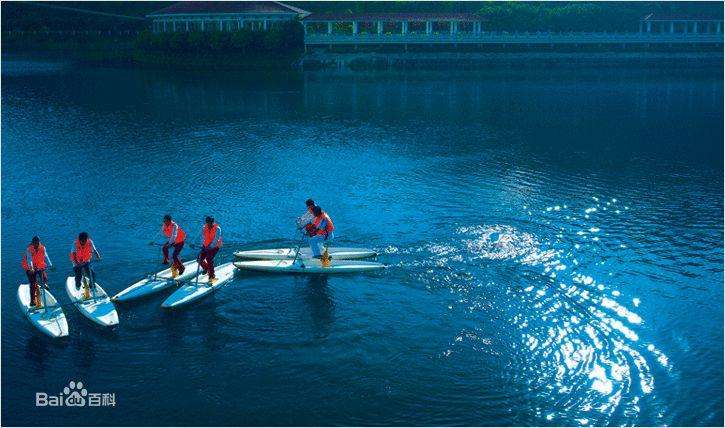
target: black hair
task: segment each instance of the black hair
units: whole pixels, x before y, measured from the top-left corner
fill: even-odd
[[[214,223],[214,218],[211,216],[206,216],[205,221],[207,223]]]
[[[40,240],[38,236],[33,236],[32,240],[31,241],[33,244],[41,242],[40,241]]]
[[[164,215],[163,219],[165,220],[163,221],[171,221],[172,219],[172,218],[169,214],[165,214],[167,215]]]
[[[78,238],[81,241],[86,241],[88,238],[88,233],[84,231],[79,233]]]
[[[315,206],[313,209],[313,214],[316,216],[320,215],[322,212],[322,208],[319,206]]]
[[[314,207],[316,205],[314,200],[312,199],[307,199],[305,203],[307,207],[308,206],[312,206]]]

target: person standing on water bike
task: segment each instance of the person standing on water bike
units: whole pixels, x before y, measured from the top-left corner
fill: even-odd
[[[316,205],[313,199],[307,199],[305,203],[307,208],[305,213],[302,216],[298,217],[296,221],[298,229],[307,229],[307,227],[313,223],[314,217],[313,210]]]
[[[100,260],[101,256],[93,242],[89,237],[87,232],[81,232],[78,236],[74,243],[70,253],[70,261],[72,262],[75,275],[75,286],[77,290],[80,290],[83,273],[84,271],[86,273],[91,283],[91,288],[95,288],[95,275],[90,265],[93,256],[95,253],[96,260]]]
[[[315,206],[313,209],[313,220],[310,227],[305,228],[309,237],[310,247],[314,258],[321,259],[324,250],[323,245],[326,241],[331,241],[334,237],[334,225],[331,219],[327,213],[323,211],[321,207]]]
[[[184,246],[186,238],[186,234],[183,230],[177,223],[173,221],[171,216],[167,214],[164,216],[160,234],[166,237],[165,241],[162,246],[163,259],[161,263],[165,265],[169,263],[169,248],[173,246],[174,250],[172,256],[173,262],[171,268],[173,277],[183,274],[185,267],[179,257],[179,255]]]
[[[205,224],[202,228],[201,237],[202,246],[199,254],[198,261],[205,274],[208,273],[209,283],[215,282],[216,278],[214,272],[214,257],[220,249],[222,245],[222,238],[221,229],[212,216],[207,216],[205,219]]]
[[[47,281],[46,266],[50,268],[53,267],[45,248],[38,236],[34,236],[27,248],[22,260],[22,266],[29,280],[30,305],[36,307],[42,307],[40,298],[39,287],[39,282],[46,289],[48,289]]]

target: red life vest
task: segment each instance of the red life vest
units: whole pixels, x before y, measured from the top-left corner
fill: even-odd
[[[164,223],[162,228],[164,235],[169,239],[172,235],[174,227],[175,225],[177,228],[177,234],[176,239],[174,243],[177,244],[184,242],[186,234],[179,225],[172,221],[168,225]]]
[[[31,260],[33,265],[35,269],[46,269],[45,255],[46,255],[44,244],[40,243],[37,249],[31,244],[28,246],[27,250],[31,255]],[[29,270],[29,265],[27,262],[27,252],[23,257],[22,262],[22,266],[25,270]]]
[[[72,262],[80,264],[86,263],[91,261],[92,255],[92,251],[93,245],[91,239],[86,240],[85,246],[81,244],[78,239],[76,239],[74,245],[75,250],[70,253],[70,258]]]
[[[332,221],[324,210],[319,217],[315,217],[313,221],[313,226],[317,229],[316,235],[327,235],[334,230],[334,226]],[[326,221],[326,225],[324,229],[320,229],[320,225],[324,219]]]
[[[202,230],[203,238],[203,247],[207,247],[214,241],[219,225],[215,222],[210,229],[205,223]],[[221,245],[221,239],[218,245]]]

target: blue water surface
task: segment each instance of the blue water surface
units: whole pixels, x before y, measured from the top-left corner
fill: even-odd
[[[2,69],[2,425],[723,425],[723,64],[563,67],[495,67],[478,72],[334,73],[330,72],[260,75],[230,72],[192,73],[79,66],[55,60],[4,58]],[[159,249],[147,246],[167,212],[192,234],[197,234],[204,215],[213,214],[224,229],[226,244],[218,260],[231,260],[233,250],[293,245],[294,220],[311,196],[335,219],[338,245],[374,247],[389,268],[379,274],[315,277],[238,273],[233,283],[188,309],[167,313],[159,307],[168,292],[119,308],[120,326],[109,333],[91,325],[74,307],[66,307],[70,337],[55,341],[42,337],[25,321],[16,301],[17,285],[25,279],[19,260],[32,235],[40,234],[57,269],[50,273],[50,288],[62,303],[69,303],[62,285],[70,271],[68,252],[77,232],[87,229],[105,258],[95,266],[99,282],[111,295],[161,267]],[[59,393],[71,381],[82,381],[89,392],[115,393],[115,407],[35,408],[35,392]]]

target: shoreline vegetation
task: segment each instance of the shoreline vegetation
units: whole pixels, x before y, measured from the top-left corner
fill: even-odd
[[[289,69],[300,60],[303,50],[303,30],[299,22],[289,22],[276,29],[265,31],[240,30],[235,32],[225,32],[153,33],[149,31],[125,31],[31,32],[8,32],[3,35],[3,52],[12,53],[53,52],[64,53],[75,61],[112,65],[125,65],[188,69],[210,68],[269,69]]]
[[[551,61],[593,58],[618,58],[629,61],[656,57],[689,58],[711,57],[722,62],[722,51],[710,49],[704,54],[689,53],[697,50],[689,47],[641,48],[618,49],[606,46],[577,48],[534,46],[520,48],[515,46],[483,48],[477,51],[449,50],[437,51],[432,47],[410,52],[365,52],[361,50],[322,53],[315,50],[304,51],[304,31],[300,22],[289,22],[271,30],[254,30],[160,33],[152,33],[144,16],[172,2],[102,2],[87,4],[80,2],[62,2],[66,5],[92,10],[90,15],[39,3],[32,6],[21,2],[2,2],[2,53],[23,54],[55,52],[75,61],[107,65],[195,70],[209,69],[289,70],[297,68],[345,68],[356,70],[402,67],[411,68],[471,67],[482,61],[514,61],[544,57]],[[477,12],[487,16],[487,29],[491,31],[637,31],[640,16],[653,12],[705,12],[722,14],[722,4],[694,4],[646,2],[601,3],[457,2],[398,2],[386,3],[344,2],[297,2],[297,6],[316,12]],[[113,14],[126,15],[127,19],[109,16]]]

